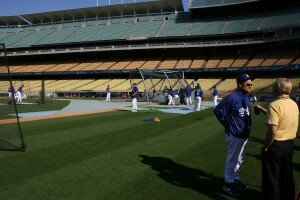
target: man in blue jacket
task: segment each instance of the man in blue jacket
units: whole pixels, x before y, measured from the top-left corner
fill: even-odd
[[[216,87],[217,86],[213,86],[213,90],[212,97],[213,95],[214,106],[217,106],[218,102],[217,103],[218,97],[218,93],[219,93]]]
[[[223,189],[226,192],[234,196],[240,196],[240,190],[249,188],[240,182],[239,172],[246,150],[249,136],[251,129],[250,102],[249,94],[252,89],[252,81],[250,77],[246,74],[241,74],[236,78],[237,84],[237,89],[224,98],[214,109],[214,113],[220,123],[224,126],[227,146],[227,155],[225,167],[225,171],[224,175],[225,181]]]
[[[170,87],[168,90],[168,101],[169,99],[168,105],[171,105],[171,103],[174,107],[175,105],[174,92],[171,86]]]
[[[195,106],[194,110],[196,111],[200,111],[201,107],[201,102],[203,94],[203,93],[202,91],[199,83],[197,83],[197,85],[194,91],[195,95]]]
[[[191,85],[187,85],[185,91],[186,103],[188,106],[192,105],[192,100],[191,96],[192,94],[192,90],[190,86]]]
[[[9,98],[10,96],[11,98],[14,94],[15,93],[14,88],[11,84],[8,89]]]

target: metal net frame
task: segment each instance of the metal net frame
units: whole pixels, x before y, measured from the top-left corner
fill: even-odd
[[[0,151],[20,151],[25,152],[26,148],[26,144],[25,144],[19,119],[19,116],[17,108],[16,101],[17,92],[12,83],[12,79],[8,62],[8,59],[5,44],[0,44]]]
[[[180,91],[185,83],[185,79],[184,72],[182,71],[175,70],[171,70],[155,69],[157,70],[143,69],[137,68],[136,73],[138,73],[141,77],[144,88],[145,96],[147,100],[147,102],[151,102],[152,101],[148,94],[152,92],[151,89],[154,88],[154,89],[158,88],[158,91],[165,90],[164,86],[166,86],[174,91],[179,95]],[[146,85],[146,80],[150,80],[152,87],[148,87],[147,83]],[[154,79],[159,79],[159,80],[155,85],[153,82]]]

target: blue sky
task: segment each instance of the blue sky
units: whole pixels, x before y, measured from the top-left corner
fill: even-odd
[[[7,16],[25,14],[42,12],[58,10],[72,9],[74,8],[91,7],[96,6],[96,4],[97,0],[0,0],[0,16]],[[109,1],[109,0],[98,0],[100,6],[101,5],[107,5]],[[117,4],[121,2],[121,0],[110,0],[112,4]],[[185,9],[186,10],[188,2],[188,0],[183,0]],[[132,2],[135,0],[123,0],[124,3]]]

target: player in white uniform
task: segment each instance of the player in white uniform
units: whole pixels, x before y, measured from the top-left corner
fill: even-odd
[[[110,85],[108,85],[106,89],[106,101],[109,102],[111,101],[111,94],[110,89]]]
[[[132,106],[132,112],[137,112],[138,107],[137,106],[137,101],[139,97],[139,91],[137,86],[136,83],[134,83],[132,89],[132,98],[133,96],[132,104],[133,108]]]
[[[18,88],[16,98],[17,98],[17,102],[22,102],[22,97],[24,85],[23,84]]]

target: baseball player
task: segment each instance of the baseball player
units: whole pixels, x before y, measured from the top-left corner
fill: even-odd
[[[134,83],[132,89],[132,96],[133,98],[132,103],[133,107],[132,108],[132,112],[137,112],[138,107],[137,106],[137,101],[139,97],[139,91],[137,86],[136,83]]]
[[[237,89],[224,98],[214,109],[214,113],[220,123],[224,126],[225,130],[225,135],[227,146],[227,155],[225,167],[225,181],[223,189],[226,192],[234,196],[240,196],[240,190],[247,189],[248,187],[240,182],[239,170],[242,164],[246,150],[249,136],[251,129],[250,101],[249,94],[252,89],[252,82],[250,77],[246,74],[242,74],[237,77]]]
[[[17,102],[22,102],[22,96],[24,85],[23,84],[18,88],[16,98],[17,96]]]
[[[10,97],[12,97],[14,93],[15,93],[14,88],[13,86],[9,86],[8,91],[9,98]]]
[[[106,89],[106,101],[109,102],[111,101],[111,94],[110,89],[110,85],[108,85]]]
[[[198,83],[194,91],[195,95],[195,105],[194,110],[196,111],[200,111],[201,106],[201,102],[203,94],[203,93],[199,84],[200,83]]]
[[[187,85],[185,89],[185,95],[186,103],[188,106],[192,105],[192,100],[191,96],[192,94],[192,90],[190,86],[191,85]]]
[[[169,105],[173,104],[171,105],[175,106],[175,102],[173,89],[172,89],[170,85],[170,88],[168,90],[168,101],[169,99],[168,105]]]
[[[217,104],[218,95],[218,91],[216,87],[217,86],[213,86],[213,90],[212,97],[213,95],[214,106],[216,107],[218,103]]]

